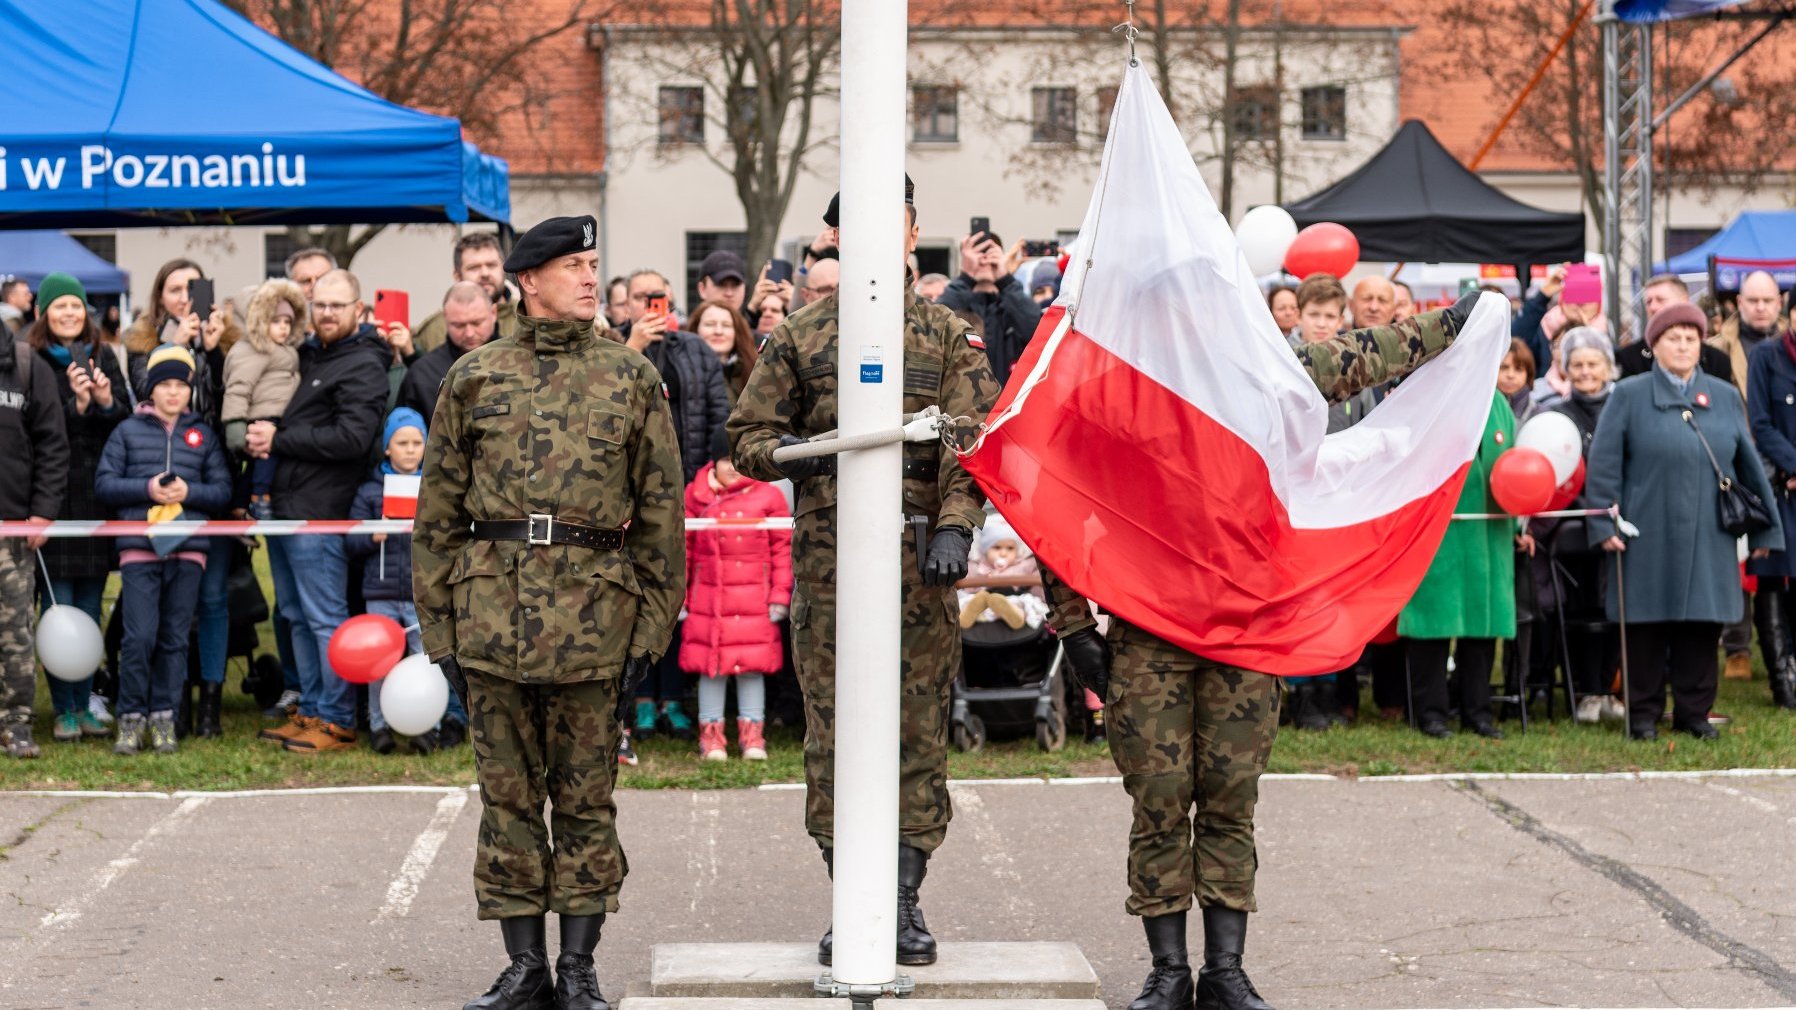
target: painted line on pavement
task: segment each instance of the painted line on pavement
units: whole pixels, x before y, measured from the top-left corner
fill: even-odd
[[[79,919],[87,906],[124,873],[138,863],[143,849],[154,839],[170,831],[208,801],[200,796],[187,799],[155,823],[120,856],[109,862],[96,873],[85,890],[71,902],[44,916],[39,926],[46,930],[59,929]]]
[[[1760,797],[1754,796],[1741,790],[1712,781],[1708,781],[1703,784],[1709,788],[1739,799],[1751,806],[1763,812],[1776,816],[1784,816],[1782,810],[1775,804]],[[1785,816],[1786,823],[1796,825],[1796,816]]]
[[[430,820],[414,841],[403,862],[399,873],[390,884],[383,904],[373,922],[406,915],[424,878],[438,854],[450,828],[469,798],[466,791],[457,789],[444,794],[438,802]]]

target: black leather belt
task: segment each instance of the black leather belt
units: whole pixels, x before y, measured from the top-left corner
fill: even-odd
[[[939,463],[933,460],[923,461],[913,461],[907,460],[903,462],[902,479],[909,480],[936,480],[939,473]],[[837,472],[835,456],[827,456],[820,475],[834,476]]]
[[[525,519],[513,520],[473,520],[472,531],[475,538],[483,540],[522,540],[534,545],[567,545],[609,551],[619,550],[624,546],[625,530],[600,528],[561,520],[545,514],[534,514]]]

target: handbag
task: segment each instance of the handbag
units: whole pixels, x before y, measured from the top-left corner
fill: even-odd
[[[1719,491],[1719,521],[1723,531],[1734,537],[1754,535],[1772,528],[1775,522],[1763,500],[1723,472],[1709,444],[1696,424],[1692,410],[1684,410],[1683,416],[1698,436],[1716,474]]]

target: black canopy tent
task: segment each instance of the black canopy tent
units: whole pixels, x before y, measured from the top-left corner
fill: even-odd
[[[1308,198],[1284,206],[1300,227],[1330,221],[1349,228],[1358,239],[1362,260],[1435,263],[1454,262],[1515,264],[1524,279],[1529,264],[1583,261],[1585,253],[1585,222],[1582,214],[1551,212],[1516,201],[1482,180],[1453,157],[1420,121],[1407,120],[1387,145],[1353,173]]]

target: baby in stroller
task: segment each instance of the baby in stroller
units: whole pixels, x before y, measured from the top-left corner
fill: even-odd
[[[1001,620],[1013,630],[1040,628],[1049,610],[1040,581],[1040,567],[1007,522],[1000,516],[988,516],[969,563],[968,580],[1013,579],[1029,584],[964,588],[957,591],[961,612],[959,622],[962,629],[972,629],[977,623]]]

